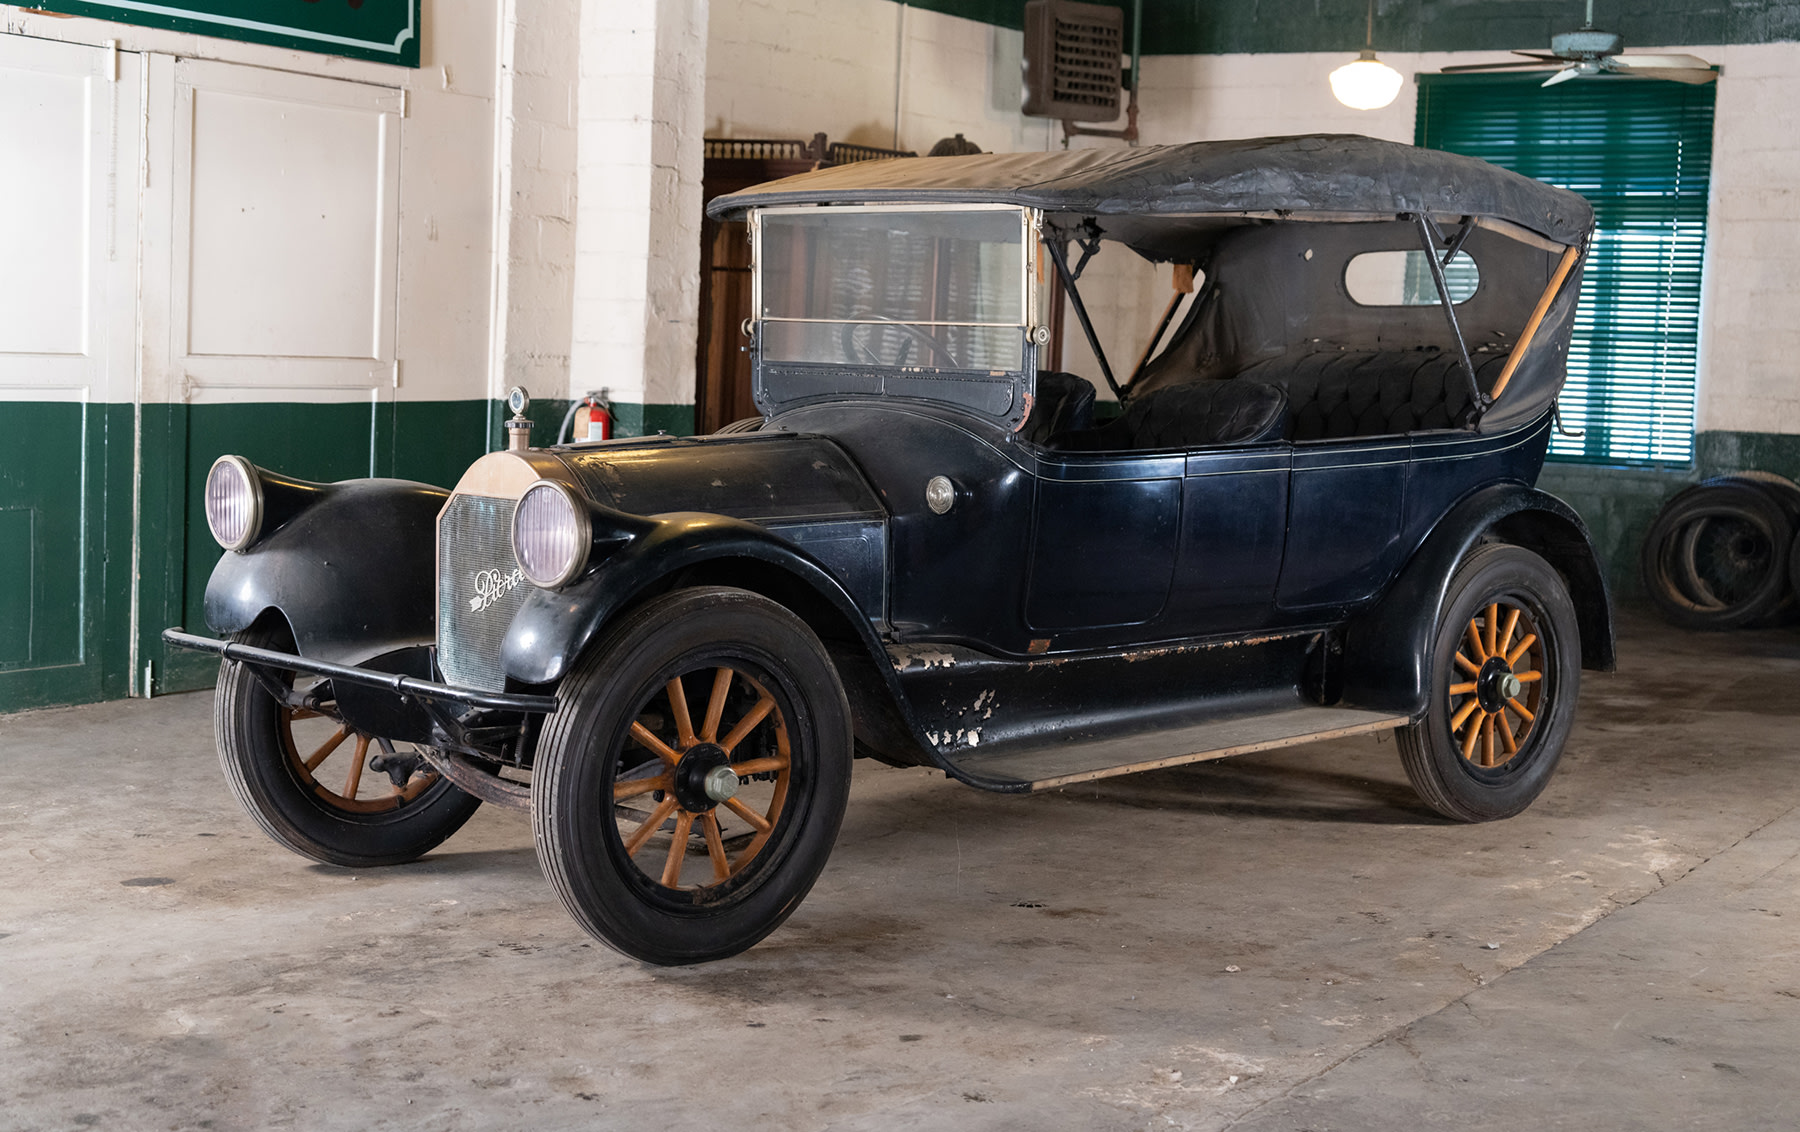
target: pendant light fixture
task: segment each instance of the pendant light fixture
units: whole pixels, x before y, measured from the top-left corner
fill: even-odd
[[[1370,110],[1385,108],[1395,100],[1403,82],[1403,77],[1398,71],[1378,61],[1372,45],[1373,20],[1375,0],[1369,0],[1365,48],[1356,60],[1330,72],[1329,80],[1334,96],[1343,104],[1353,109]]]

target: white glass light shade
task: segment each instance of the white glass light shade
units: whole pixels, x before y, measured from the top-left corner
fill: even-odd
[[[1403,82],[1403,76],[1396,70],[1378,61],[1372,51],[1365,51],[1360,58],[1331,72],[1329,78],[1332,91],[1337,100],[1352,109],[1369,110],[1384,108],[1395,100]]]

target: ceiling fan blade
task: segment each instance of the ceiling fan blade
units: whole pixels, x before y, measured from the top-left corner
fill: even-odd
[[[1561,83],[1580,76],[1582,72],[1578,65],[1571,65],[1563,68],[1548,78],[1541,86],[1547,87]]]
[[[1608,58],[1607,62],[1614,66],[1633,69],[1650,68],[1677,69],[1711,69],[1712,65],[1705,60],[1689,54],[1634,54],[1615,55]]]
[[[1631,67],[1633,68],[1609,68],[1622,75],[1652,79],[1674,81],[1694,85],[1699,85],[1715,81],[1718,73],[1711,69],[1679,68]]]
[[[1515,61],[1479,64],[1468,64],[1448,66],[1441,69],[1441,73],[1474,72],[1507,69],[1547,69],[1557,61],[1553,58],[1549,61]]]

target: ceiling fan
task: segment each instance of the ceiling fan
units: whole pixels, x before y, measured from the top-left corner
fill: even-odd
[[[1593,0],[1587,0],[1585,21],[1581,29],[1552,36],[1550,52],[1514,51],[1515,55],[1525,56],[1527,61],[1456,65],[1443,68],[1444,73],[1483,71],[1507,69],[1546,69],[1554,66],[1556,70],[1542,85],[1547,87],[1575,78],[1609,73],[1697,84],[1713,81],[1718,76],[1711,64],[1695,56],[1686,54],[1625,54],[1622,36],[1595,28],[1593,21]]]

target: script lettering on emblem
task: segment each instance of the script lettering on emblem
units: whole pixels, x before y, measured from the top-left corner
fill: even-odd
[[[469,612],[478,612],[486,610],[519,585],[523,580],[522,568],[514,568],[510,573],[493,567],[476,572],[473,579],[476,594],[469,599]]]

